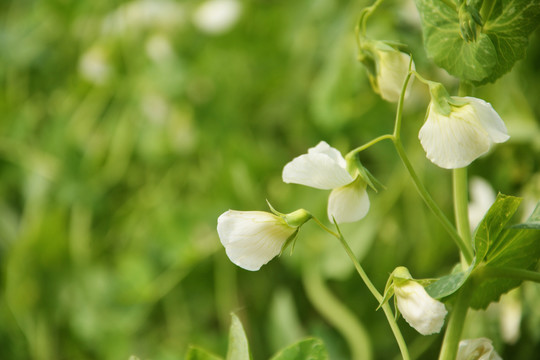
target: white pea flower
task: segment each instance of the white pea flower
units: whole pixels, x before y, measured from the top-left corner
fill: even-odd
[[[426,291],[422,285],[412,280],[408,280],[398,283],[394,282],[394,291],[397,302],[397,306],[403,317],[406,321],[422,335],[428,335],[440,332],[444,322],[447,311],[444,304],[432,298]]]
[[[236,0],[208,0],[199,6],[193,16],[193,21],[197,28],[202,31],[209,34],[221,34],[226,32],[234,26],[241,14],[241,4]]]
[[[311,218],[310,214],[301,209],[289,214],[280,216],[261,211],[241,211],[229,210],[218,217],[217,232],[230,260],[235,264],[247,270],[256,271],[280,253],[289,240],[294,239],[299,228],[303,223]]]
[[[103,85],[109,80],[112,74],[112,68],[107,51],[103,47],[95,46],[84,52],[79,60],[78,69],[81,76],[88,81],[96,85]]]
[[[470,196],[471,200],[468,205],[468,209],[470,228],[471,232],[477,227],[491,206],[496,201],[496,196],[495,192],[489,183],[489,182],[482,178],[477,176],[471,178],[470,185]]]
[[[471,97],[453,97],[434,99],[432,98],[426,120],[419,133],[419,138],[429,160],[440,167],[448,169],[454,169],[468,166],[471,162],[489,151],[493,143],[502,143],[510,138],[504,123],[492,106],[483,100]]]
[[[496,352],[493,347],[491,340],[486,338],[478,338],[476,339],[469,339],[460,341],[457,355],[456,360],[503,360]]]
[[[392,102],[398,102],[400,97],[404,82],[409,72],[409,65],[411,61],[411,57],[407,54],[393,48],[383,42],[367,42],[363,47],[361,51],[360,59],[367,67],[371,83],[375,91],[380,94],[383,99]],[[407,97],[412,82],[410,80],[406,93]],[[415,70],[414,61],[411,65],[411,70]]]
[[[337,223],[353,222],[361,219],[367,214],[370,204],[366,190],[367,184],[357,172],[351,174],[347,169],[347,162],[338,150],[321,141],[317,146],[309,149],[307,154],[300,155],[285,165],[282,175],[284,183],[294,183],[325,190],[332,190],[329,198],[328,209],[328,216],[331,222],[334,218]]]

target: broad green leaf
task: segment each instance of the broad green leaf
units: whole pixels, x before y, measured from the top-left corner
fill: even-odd
[[[436,64],[460,79],[479,82],[490,76],[497,63],[497,53],[491,39],[484,33],[478,34],[476,41],[466,42],[461,35],[457,8],[452,1],[445,2],[440,0],[415,0],[421,17],[424,36],[424,45],[428,54]]]
[[[233,313],[231,313],[231,319],[232,321],[229,333],[229,339],[228,350],[226,360],[251,360],[251,357],[249,349],[248,341],[241,322],[237,316]]]
[[[538,206],[526,223],[505,229],[500,234],[487,253],[484,259],[484,265],[492,267],[500,267],[526,269],[530,270],[536,268],[540,255],[540,232],[537,227],[540,220],[540,206]],[[497,301],[501,295],[514,288],[520,285],[522,281],[518,279],[496,278],[498,279],[488,279],[482,282],[476,289],[471,301],[471,306],[475,308],[484,308],[492,302]]]
[[[328,360],[328,355],[325,347],[322,341],[318,339],[314,338],[309,338],[300,341],[289,346],[282,350],[271,358],[271,360]]]
[[[430,0],[416,0],[416,4],[421,16],[426,51],[436,64],[462,80],[470,81],[477,85],[493,82],[512,68],[515,62],[524,57],[529,37],[540,21],[540,2],[532,0],[493,0],[490,8],[487,0],[481,10],[483,26],[472,26],[475,39],[467,41],[463,38],[460,26],[459,7],[452,1]]]
[[[457,291],[465,282],[470,274],[472,269],[474,268],[474,264],[469,267],[466,271],[462,271],[462,267],[461,264],[457,264],[454,268],[451,274],[442,277],[435,282],[429,285],[425,288],[430,296],[436,299],[441,299],[450,295]]]
[[[523,58],[528,44],[528,38],[538,25],[540,21],[540,1],[536,0],[499,0],[487,16],[483,30],[490,38],[497,52],[497,56],[498,60],[491,76],[481,83],[493,82],[501,76],[511,70],[515,62]]]
[[[185,360],[222,360],[222,358],[212,354],[204,349],[198,347],[192,346],[190,346],[185,356]]]
[[[493,246],[498,236],[504,227],[516,211],[521,201],[520,198],[499,194],[496,199],[495,203],[491,207],[478,226],[474,235],[474,242],[476,254],[476,264],[479,265]]]

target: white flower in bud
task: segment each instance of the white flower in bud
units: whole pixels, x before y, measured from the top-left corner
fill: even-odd
[[[456,360],[502,360],[502,358],[498,355],[494,349],[490,339],[484,338],[478,338],[476,339],[469,339],[460,341],[457,355]]]
[[[282,176],[284,182],[299,184],[319,189],[332,190],[329,198],[328,211],[328,218],[333,222],[334,217],[337,223],[353,222],[361,219],[367,214],[370,204],[366,189],[367,184],[358,174],[352,175],[347,171],[347,165],[346,161],[338,150],[329,146],[326,142],[322,141],[316,147],[308,149],[308,153],[298,156],[284,166]]]
[[[489,103],[473,97],[449,97],[451,103],[459,104],[459,106],[448,103],[450,109],[448,114],[444,113],[438,105],[432,100],[429,107],[427,118],[419,133],[419,138],[429,160],[440,167],[448,169],[460,168],[467,166],[473,161],[490,150],[493,143],[502,143],[509,139],[505,124]]]
[[[409,71],[409,64],[411,60],[410,56],[404,53],[389,47],[386,50],[378,49],[376,56],[378,57],[377,62],[377,87],[382,98],[390,102],[398,102],[399,100],[403,85]],[[413,81],[409,81],[408,87],[405,95],[407,96],[411,85]],[[411,69],[414,70],[414,62]]]
[[[300,225],[294,226],[289,225],[283,218],[267,212],[257,211],[242,211],[228,210],[218,218],[217,230],[220,239],[230,260],[235,264],[247,270],[254,271],[259,270],[261,266],[267,263],[276,256],[280,254],[282,249],[286,242],[297,230]]]
[[[406,321],[422,335],[428,335],[440,332],[444,322],[447,311],[444,304],[432,298],[426,291],[423,286],[413,280],[409,280],[400,284],[394,283],[394,290],[397,301],[397,306],[403,317]]]

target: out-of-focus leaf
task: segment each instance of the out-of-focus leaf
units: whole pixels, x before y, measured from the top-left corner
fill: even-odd
[[[314,338],[307,338],[309,339],[302,340],[285,348],[271,358],[271,360],[328,360],[328,355],[326,349],[322,341],[318,339]]]
[[[185,356],[185,360],[222,360],[222,358],[210,353],[206,350],[198,347],[192,346],[190,346]]]
[[[229,360],[250,360],[251,358],[249,348],[248,341],[241,322],[237,316],[233,312],[231,315],[231,321],[232,321],[229,334],[229,340],[228,351],[226,359]]]

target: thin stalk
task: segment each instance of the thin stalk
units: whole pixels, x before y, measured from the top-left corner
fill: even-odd
[[[439,357],[439,360],[454,360],[456,359],[458,347],[466,317],[468,311],[470,296],[473,288],[470,283],[466,283],[460,290],[449,319]]]
[[[381,141],[387,139],[393,140],[393,136],[388,134],[386,134],[378,137],[361,146],[354,149],[348,153],[347,153],[345,158],[350,158],[372,146]]]
[[[406,154],[401,141],[395,139],[394,144],[400,158],[407,169],[421,197],[443,226],[452,238],[463,254],[466,261],[470,264],[473,259],[473,255],[472,248],[466,244],[464,240],[459,235],[454,227],[432,198],[414,170]]]
[[[469,222],[468,211],[468,190],[467,167],[463,168],[453,169],[453,189],[454,209],[457,231],[463,241],[472,254],[472,241]]]
[[[360,264],[356,258],[355,254],[349,246],[342,234],[340,233],[338,227],[338,233],[333,231],[320,222],[317,218],[313,217],[313,220],[326,231],[338,239],[344,248],[347,254],[353,263],[357,272],[369,290],[378,302],[382,303],[383,297],[372,283]],[[401,353],[403,360],[410,360],[408,350],[393,313],[387,302],[382,307],[384,313],[391,328]]]

